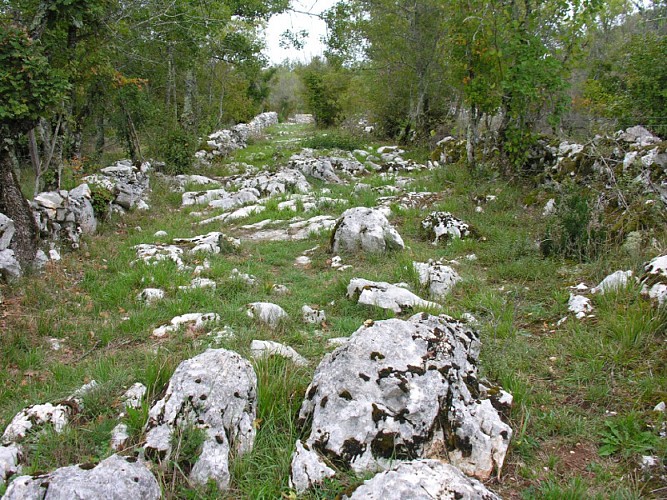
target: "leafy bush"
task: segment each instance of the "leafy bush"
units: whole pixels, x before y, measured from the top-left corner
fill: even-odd
[[[113,193],[98,184],[90,183],[89,185],[91,192],[91,201],[95,215],[98,220],[105,220],[108,216],[111,203],[114,199]]]
[[[315,149],[339,149],[349,151],[364,148],[361,139],[351,134],[337,132],[339,133],[333,133],[318,135],[312,137],[303,143],[304,147]]]
[[[602,445],[599,450],[600,456],[608,456],[620,453],[623,457],[628,458],[636,454],[648,454],[654,450],[657,443],[657,436],[648,431],[642,430],[643,425],[636,414],[632,413],[625,416],[613,420],[609,420],[605,422],[607,429],[601,433]]]
[[[605,245],[607,238],[607,233],[601,221],[601,215],[595,209],[591,195],[586,190],[576,186],[568,186],[556,206],[556,211],[548,223],[544,237],[541,242],[540,248],[544,256],[557,255],[582,261],[591,259],[598,255]]]
[[[179,128],[176,128],[166,133],[158,143],[158,155],[165,161],[165,173],[172,175],[178,175],[187,173],[190,170],[198,141],[184,130]]]

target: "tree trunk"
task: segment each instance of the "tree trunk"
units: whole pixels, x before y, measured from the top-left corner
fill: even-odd
[[[191,133],[195,131],[196,120],[195,119],[195,104],[196,82],[194,71],[191,68],[187,70],[185,78],[185,88],[183,106],[181,117],[181,123],[184,129]]]
[[[0,212],[13,220],[15,225],[15,233],[12,240],[11,247],[15,251],[15,256],[22,266],[30,265],[34,260],[37,250],[37,246],[39,239],[38,229],[29,203],[23,195],[13,168],[9,150],[4,146],[0,146]]]

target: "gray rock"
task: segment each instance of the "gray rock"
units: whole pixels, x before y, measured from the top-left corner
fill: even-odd
[[[426,263],[413,262],[413,269],[417,272],[420,284],[429,291],[430,296],[435,299],[442,299],[452,291],[453,287],[462,279],[452,267],[444,265],[439,261],[436,262],[430,261]]]
[[[20,264],[16,258],[13,250],[9,249],[0,250],[0,275],[6,279],[12,279],[20,277],[22,273],[22,270]]]
[[[141,383],[137,382],[130,387],[121,397],[121,400],[126,408],[131,408],[136,409],[141,407],[144,398],[147,392],[147,387]]]
[[[185,265],[182,259],[183,249],[175,245],[145,244],[140,244],[133,247],[137,254],[137,260],[133,261],[131,266],[140,261],[150,265],[155,265],[164,261],[170,261],[174,262],[179,270],[185,270]]]
[[[141,291],[137,296],[137,300],[142,301],[149,305],[161,300],[165,297],[165,292],[161,289],[151,288],[147,288]]]
[[[157,480],[143,462],[136,459],[113,455],[92,468],[84,464],[64,467],[47,474],[39,476],[22,476],[15,479],[10,485],[3,497],[6,500],[40,500],[44,499],[55,500],[95,500],[102,499],[117,500],[138,499],[147,500],[160,498],[161,492]]]
[[[468,477],[455,467],[436,460],[415,460],[417,461],[400,463],[389,470],[378,474],[358,487],[351,495],[342,498],[353,500],[401,500],[405,499],[416,500],[451,499],[482,500],[501,500],[498,496],[489,490],[479,481]]]
[[[289,166],[299,170],[305,175],[330,183],[343,184],[343,182],[334,170],[332,163],[328,158],[317,158],[312,156],[312,151],[307,151],[293,155],[290,159]]]
[[[253,358],[262,358],[270,356],[280,356],[291,360],[298,366],[307,366],[308,361],[295,350],[291,347],[275,342],[271,341],[253,340],[250,347]]]
[[[655,258],[644,265],[644,272],[639,283],[642,285],[642,293],[647,295],[661,306],[667,304],[667,255],[663,255]]]
[[[214,200],[218,200],[230,195],[225,189],[213,189],[211,190],[192,192],[184,192],[182,195],[182,206],[188,206],[208,204]]]
[[[13,220],[0,212],[0,251],[8,249],[12,239],[15,232],[15,226]]]
[[[387,469],[393,462],[423,457],[436,457],[447,460],[467,474],[485,480],[502,467],[512,433],[511,428],[503,422],[490,397],[481,397],[477,366],[480,348],[479,334],[462,323],[445,316],[418,314],[406,321],[395,319],[367,323],[354,333],[345,345],[326,355],[316,370],[299,413],[299,425],[308,427],[309,434],[304,444],[324,458],[356,472],[363,472]],[[298,461],[292,463],[293,471],[302,467]],[[310,477],[311,484],[317,482],[321,477]]]
[[[260,195],[259,191],[253,188],[246,188],[234,193],[230,193],[226,196],[210,201],[208,205],[211,208],[228,210],[250,204],[258,203]]]
[[[111,439],[110,444],[111,448],[115,451],[120,451],[124,449],[129,439],[128,427],[125,423],[120,423],[112,429],[111,434]]]
[[[206,253],[218,254],[225,248],[238,248],[241,240],[227,236],[220,232],[211,232],[206,234],[190,238],[176,238],[172,241],[176,244],[181,245],[186,244],[192,247],[189,251],[189,253],[194,254],[201,252]]]
[[[373,253],[380,253],[390,250],[401,249],[405,246],[401,237],[384,215],[377,210],[363,207],[357,207],[346,210],[337,221],[333,231],[332,244],[333,252],[338,253],[342,251],[351,252],[357,252],[361,251]]]
[[[620,140],[630,143],[634,143],[641,146],[647,146],[661,142],[660,138],[655,136],[648,130],[641,126],[635,126],[629,128],[625,131],[618,132],[617,135]]]
[[[302,315],[304,323],[315,324],[320,324],[326,320],[326,315],[324,310],[314,309],[307,305],[302,306]]]
[[[630,270],[626,271],[621,271],[619,270],[609,275],[602,280],[598,286],[594,287],[591,291],[593,293],[599,293],[603,294],[608,292],[617,291],[627,287],[634,273]]]
[[[577,319],[583,319],[589,314],[593,312],[593,307],[590,299],[584,296],[580,295],[576,295],[571,293],[568,302],[568,310],[574,314]]]
[[[447,242],[451,239],[464,238],[471,236],[472,232],[468,224],[458,219],[448,212],[433,212],[421,222],[421,226],[426,233],[428,238],[431,239],[433,244],[437,245],[440,240]]]
[[[209,313],[189,313],[172,318],[169,325],[164,325],[154,329],[152,335],[159,338],[166,336],[169,333],[177,331],[181,326],[190,324],[195,329],[201,329],[208,323],[212,323],[220,321],[220,316],[211,312]]]
[[[21,469],[20,461],[22,454],[20,447],[14,443],[7,446],[0,446],[0,486],[4,485],[8,479],[15,475],[20,473]]]
[[[253,423],[256,417],[257,393],[257,379],[251,364],[236,353],[222,349],[209,349],[203,353],[180,364],[171,378],[165,396],[152,407],[149,413],[145,449],[148,455],[156,455],[168,461],[171,451],[171,434],[187,424],[205,430],[206,438],[201,455],[191,471],[191,477],[197,484],[204,484],[212,478],[222,490],[229,485],[230,476],[228,468],[230,449],[238,456],[252,450],[256,433]]]
[[[266,302],[255,302],[247,305],[247,315],[251,318],[256,319],[272,328],[277,327],[281,320],[289,318],[288,317],[287,313],[279,306],[275,304]]]
[[[347,288],[347,294],[348,298],[356,300],[361,304],[376,306],[385,309],[391,310],[398,313],[408,309],[442,308],[439,304],[427,301],[419,297],[399,284],[391,284],[384,282],[376,282],[367,280],[360,278],[353,278]]]
[[[319,454],[305,445],[299,440],[297,440],[294,453],[292,457],[290,471],[289,486],[294,489],[300,494],[304,492],[310,487],[317,484],[321,484],[322,480],[326,478],[330,478],[335,475],[335,471],[327,465]]]

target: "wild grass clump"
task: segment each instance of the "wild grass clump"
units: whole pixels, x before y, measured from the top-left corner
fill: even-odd
[[[307,148],[316,149],[338,149],[347,151],[351,151],[364,148],[364,143],[362,139],[352,134],[340,131],[315,135],[303,141],[302,145]]]

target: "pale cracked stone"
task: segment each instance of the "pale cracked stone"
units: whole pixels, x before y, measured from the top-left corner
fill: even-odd
[[[123,450],[130,437],[129,434],[127,425],[123,423],[120,423],[113,428],[111,432],[111,437],[110,444],[111,448],[115,451],[119,451]]]
[[[452,499],[481,500],[500,500],[499,496],[487,489],[480,481],[468,477],[455,467],[437,460],[430,460],[426,459],[400,463],[389,470],[379,473],[371,479],[366,481],[349,496],[344,496],[343,499],[356,500],[402,500],[406,499],[415,500]]]
[[[147,387],[141,383],[137,382],[130,387],[121,397],[123,403],[125,408],[131,408],[136,409],[141,407],[143,399],[147,392]]]
[[[250,347],[253,358],[258,359],[264,358],[270,356],[280,356],[291,360],[298,366],[307,366],[308,361],[295,350],[291,347],[273,341],[253,340]]]
[[[380,253],[390,250],[404,249],[405,245],[400,235],[381,212],[375,209],[363,207],[357,207],[346,210],[337,221],[333,230],[332,243],[332,249],[334,253],[345,252],[360,252]]]
[[[472,235],[471,227],[466,223],[458,219],[448,212],[433,212],[420,223],[427,236],[432,241],[433,245],[437,245],[441,241],[447,242],[452,239],[463,239]]]
[[[185,269],[185,265],[182,259],[183,249],[174,245],[148,244],[140,244],[133,247],[136,251],[137,255],[137,259],[130,264],[133,265],[141,261],[149,265],[156,265],[161,262],[167,261],[171,261],[175,263],[179,271]]]
[[[186,192],[182,194],[182,206],[188,206],[209,204],[212,201],[222,199],[230,194],[224,189],[213,189],[211,190],[192,192]]]
[[[10,484],[3,498],[5,500],[75,500],[125,500],[129,499],[156,500],[161,497],[160,487],[156,479],[143,462],[135,458],[113,455],[91,468],[86,464],[74,465],[57,469],[47,474],[38,476],[20,476]]]
[[[619,270],[609,275],[602,280],[598,286],[594,287],[591,291],[593,293],[599,293],[603,294],[609,292],[621,290],[627,286],[633,274],[632,270],[624,271]]]
[[[6,278],[17,278],[21,276],[22,272],[21,266],[16,258],[13,250],[9,249],[0,250],[0,276],[4,276]]]
[[[667,304],[667,255],[663,255],[655,258],[644,265],[644,272],[641,278],[640,282],[642,286],[642,293],[654,300],[661,306]]]
[[[2,442],[5,444],[22,441],[28,433],[38,431],[46,425],[51,425],[56,433],[60,433],[65,428],[71,417],[75,412],[73,405],[62,404],[54,405],[50,403],[31,405],[17,413],[5,430],[2,437]]]
[[[169,333],[177,331],[182,325],[190,324],[196,329],[203,328],[208,323],[220,321],[219,315],[211,312],[212,313],[189,313],[172,318],[169,325],[164,325],[154,329],[152,335],[155,337],[160,338],[165,336]]]
[[[255,302],[247,305],[247,315],[251,318],[255,319],[273,328],[275,328],[283,319],[287,319],[288,316],[284,309],[275,304],[266,302]]]
[[[230,476],[228,468],[230,451],[239,456],[252,450],[256,432],[254,425],[257,406],[257,378],[251,364],[237,353],[223,349],[208,349],[204,353],[183,362],[178,366],[170,380],[165,396],[150,409],[148,417],[145,450],[148,456],[155,456],[167,461],[171,453],[172,433],[186,425],[192,425],[205,431],[206,438],[202,450],[190,474],[191,479],[198,484],[204,484],[212,478],[222,490],[228,487]]]
[[[494,407],[497,391],[487,399],[482,396],[477,367],[480,349],[479,333],[464,324],[445,315],[435,316],[422,313],[405,320],[393,319],[367,323],[354,333],[347,343],[324,357],[316,370],[299,413],[298,424],[309,434],[304,444],[324,458],[358,473],[387,469],[398,461],[420,458],[437,458],[448,461],[468,475],[485,480],[502,467],[512,434],[511,430]],[[301,466],[293,461],[293,471]],[[312,483],[322,478],[310,477]]]
[[[384,282],[376,282],[367,280],[360,278],[353,278],[347,288],[347,295],[349,299],[357,300],[360,304],[376,306],[385,309],[389,309],[397,313],[399,313],[407,309],[413,309],[442,308],[439,304],[425,300],[416,295],[399,284],[392,284]]]
[[[165,294],[164,290],[155,288],[147,288],[141,291],[137,296],[137,300],[144,302],[149,305],[165,298]]]
[[[453,288],[461,279],[458,273],[451,267],[445,265],[438,261],[436,262],[430,261],[427,263],[413,262],[413,269],[417,272],[420,285],[429,291],[430,297],[437,300],[442,299],[451,292]]]
[[[573,313],[574,313],[576,318],[581,319],[585,317],[589,314],[593,312],[593,307],[590,299],[582,295],[578,295],[570,294],[568,302],[568,310]]]
[[[188,245],[192,247],[189,251],[190,254],[205,253],[218,254],[225,248],[238,248],[241,240],[227,236],[220,232],[209,232],[209,233],[191,238],[175,238],[172,243],[179,245]]]
[[[216,289],[217,283],[213,280],[206,278],[196,277],[191,280],[191,285],[179,286],[179,290],[192,290],[201,289],[205,288]]]
[[[324,310],[314,309],[307,305],[303,305],[302,308],[302,315],[304,323],[315,324],[320,324],[326,320],[326,315]]]
[[[294,489],[300,494],[304,492],[310,487],[317,484],[321,484],[323,479],[335,476],[335,471],[326,464],[321,456],[297,439],[295,450],[291,462],[289,484],[290,488]]]
[[[6,250],[9,246],[15,232],[15,226],[13,220],[0,212],[0,251]]]
[[[20,460],[22,456],[21,448],[17,444],[13,443],[6,446],[0,446],[0,486],[4,485],[7,480],[13,476],[21,472]]]

